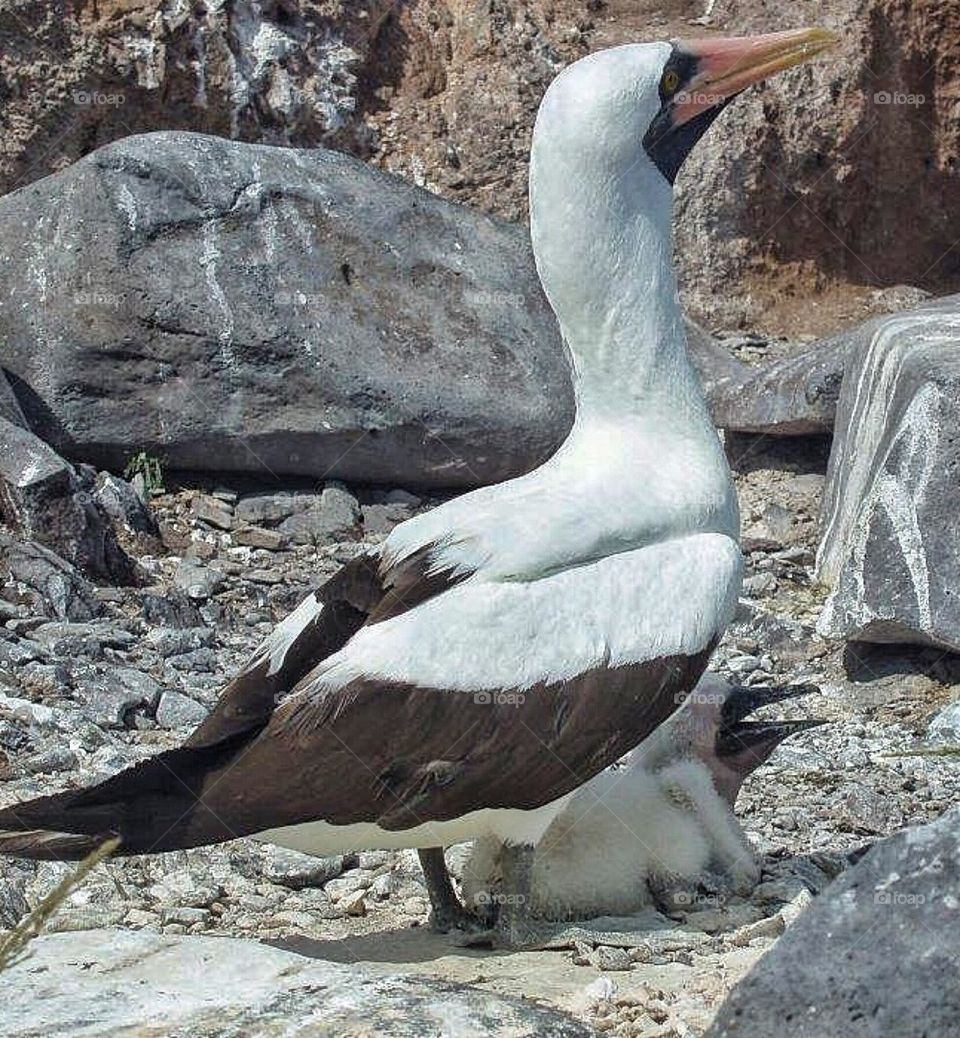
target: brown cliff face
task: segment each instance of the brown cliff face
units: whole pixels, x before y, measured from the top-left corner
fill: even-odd
[[[526,162],[533,117],[544,88],[563,65],[597,48],[644,39],[767,31],[811,19],[841,32],[837,52],[752,91],[729,109],[691,158],[678,183],[678,255],[684,292],[694,310],[716,322],[771,320],[770,311],[800,313],[793,323],[801,327],[815,304],[853,288],[907,282],[942,291],[960,283],[960,248],[951,218],[960,199],[956,157],[960,132],[960,7],[927,0],[831,0],[813,13],[789,13],[762,0],[695,2],[640,3],[623,0],[359,0],[351,3],[232,0],[189,6],[185,1],[13,2],[0,15],[0,190],[8,190],[53,171],[109,140],[150,129],[185,128],[256,141],[341,147],[452,199],[519,221],[526,216]]]

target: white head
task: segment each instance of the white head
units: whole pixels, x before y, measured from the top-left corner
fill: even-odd
[[[836,42],[836,35],[820,29],[804,29],[752,37],[717,38],[625,45],[591,54],[563,70],[550,85],[538,111],[532,150],[534,165],[556,164],[558,169],[576,171],[594,187],[623,179],[636,170],[658,192],[673,182],[683,160],[724,107],[746,87],[808,59]]]
[[[576,359],[598,360],[608,379],[624,371],[617,343],[629,327],[634,340],[653,342],[676,337],[678,313],[661,301],[675,297],[670,234],[672,183],[685,157],[729,101],[750,84],[808,58],[833,43],[836,37],[822,30],[800,30],[750,38],[729,38],[627,45],[595,53],[566,68],[551,84],[539,108],[530,155],[531,232],[541,280]],[[609,340],[597,349],[598,336]]]

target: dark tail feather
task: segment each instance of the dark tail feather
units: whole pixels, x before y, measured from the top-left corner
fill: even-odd
[[[226,686],[213,711],[183,747],[157,755],[89,789],[64,792],[0,810],[0,853],[31,858],[81,859],[112,836],[121,838],[118,855],[160,852],[225,841],[268,827],[263,818],[257,827],[252,812],[233,811],[248,818],[246,830],[229,823],[202,800],[204,790],[209,795],[219,779],[268,722],[280,695],[291,690],[314,665],[344,645],[363,623],[370,609],[385,595],[375,560],[363,555],[347,564],[302,606],[306,611],[297,628],[276,631],[260,648],[249,665]]]
[[[110,838],[119,837],[122,842],[116,853],[126,855],[167,851],[228,840],[246,834],[236,830],[204,804],[201,794],[211,779],[219,775],[248,739],[228,741],[212,748],[181,748],[168,751],[125,770],[91,788],[47,796],[0,810],[0,854],[39,859],[80,860]]]
[[[93,836],[85,836],[40,830],[32,830],[23,832],[0,832],[0,854],[10,856],[41,860],[80,860],[92,853],[110,838],[112,834],[106,834],[100,838]]]

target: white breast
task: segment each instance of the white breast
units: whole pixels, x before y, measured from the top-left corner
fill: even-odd
[[[720,533],[701,533],[677,538],[617,554],[531,582],[488,583],[473,578],[393,619],[364,628],[343,649],[318,666],[303,693],[309,695],[332,691],[362,675],[452,691],[523,690],[537,683],[561,681],[600,666],[614,667],[672,655],[699,653],[726,627],[735,606],[743,561],[735,540]]]

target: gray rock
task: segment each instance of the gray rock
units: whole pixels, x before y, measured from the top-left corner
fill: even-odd
[[[214,496],[198,495],[193,498],[192,505],[192,513],[203,522],[218,529],[229,530],[233,524],[233,510],[230,504]]]
[[[83,483],[74,468],[45,443],[26,429],[0,418],[0,507],[19,536],[43,544],[89,576],[106,579],[114,583],[137,583],[137,568],[119,545],[109,517]]]
[[[390,490],[384,497],[384,503],[389,505],[394,504],[405,505],[412,509],[418,507],[421,503],[420,497],[401,488]]]
[[[150,676],[131,668],[112,668],[108,673],[78,683],[83,712],[93,722],[103,728],[126,728],[132,712],[142,710],[151,713],[156,709],[162,688]]]
[[[108,472],[100,472],[97,477],[93,495],[95,500],[111,519],[114,523],[122,525],[129,531],[153,537],[160,537],[160,531],[149,507],[130,483]]]
[[[135,645],[137,641],[136,637],[123,627],[116,624],[101,622],[75,623],[60,621],[38,624],[29,633],[29,637],[41,642],[60,655],[70,655],[82,650],[82,643],[94,642],[105,648],[125,650]]]
[[[955,965],[960,952],[960,811],[955,809],[930,825],[909,829],[874,846],[864,857],[816,898],[773,947],[735,988],[720,1009],[706,1038],[759,1038],[788,1033],[795,1038],[878,1038],[895,1035],[945,1038],[955,1035],[960,1012],[960,980]]]
[[[7,929],[14,927],[29,910],[29,906],[26,894],[27,885],[31,877],[31,867],[25,864],[14,860],[6,863],[2,880],[0,880],[0,927]]]
[[[87,656],[93,658],[102,658],[103,643],[98,628],[91,624],[83,624],[58,621],[39,625],[29,632],[28,637],[43,644],[54,656],[67,657]]]
[[[350,539],[357,536],[361,513],[357,500],[347,489],[337,484],[329,484],[323,491],[316,505],[305,511],[298,512],[280,524],[279,532],[295,544],[322,544]]]
[[[143,620],[149,625],[177,628],[194,628],[203,626],[203,620],[196,606],[181,589],[177,588],[144,591],[140,596]]]
[[[216,568],[199,565],[186,561],[178,567],[174,577],[174,582],[192,601],[205,601],[215,594],[224,584],[224,574]]]
[[[572,392],[555,322],[539,287],[524,231],[439,198],[340,153],[253,145],[195,134],[167,132],[124,138],[0,200],[0,362],[28,387],[25,411],[35,430],[58,449],[106,468],[121,469],[135,450],[163,456],[171,468],[339,478],[384,483],[468,485],[499,480],[535,466],[557,446],[572,420]]]
[[[20,722],[52,730],[56,728],[59,716],[58,712],[47,706],[24,699],[8,696],[0,691],[0,708],[5,716],[9,716]],[[13,745],[8,748],[18,749],[22,747]]]
[[[189,926],[199,923],[203,924],[209,921],[210,915],[209,909],[178,906],[179,907],[165,908],[161,909],[161,922],[166,925],[171,923]]]
[[[927,308],[879,321],[870,339],[863,341],[843,383],[822,514],[823,534],[817,557],[817,575],[831,590],[817,628],[823,636],[881,642],[915,642],[960,649],[960,543],[955,534],[954,519],[960,512],[960,324],[944,300],[940,308]]]
[[[182,672],[207,673],[214,673],[218,671],[218,663],[216,653],[210,648],[201,647],[182,653],[172,654],[166,661],[166,665]]]
[[[357,964],[344,965],[302,956],[251,940],[157,935],[146,931],[100,930],[40,937],[31,944],[31,956],[5,974],[5,1009],[0,1021],[1,1038],[70,1038],[142,1032],[147,1018],[149,1033],[157,1038],[188,1034],[197,1038],[244,1034],[285,1035],[291,1038],[331,1038],[359,1034],[391,1035],[395,1038],[421,1038],[425,1035],[486,1035],[495,1038],[586,1038],[595,1032],[564,1013],[474,987],[424,978],[392,975]]]
[[[890,318],[884,316],[874,318],[818,342],[792,355],[753,365],[736,363],[724,373],[721,366],[710,366],[717,374],[705,383],[712,415],[718,427],[737,432],[785,436],[829,434],[833,431],[846,370]],[[923,302],[915,311],[950,313],[960,309],[960,294]]]
[[[21,668],[27,663],[42,658],[38,648],[22,642],[3,640],[0,644],[0,665],[7,669]]]
[[[556,323],[538,283],[526,231],[443,200],[337,152],[281,149],[185,133],[168,132],[129,137],[97,150],[63,171],[0,200],[0,361],[21,380],[28,418],[40,435],[66,454],[119,470],[138,449],[163,457],[171,468],[277,476],[335,477],[363,482],[461,486],[497,481],[533,468],[558,446],[573,420],[573,400],[567,361]],[[690,326],[690,350],[708,393],[735,417],[745,368],[703,330]],[[235,518],[243,525],[271,525],[292,516],[259,514],[242,499]],[[27,253],[41,257],[29,271],[19,258]],[[225,529],[226,510],[217,510],[214,525]]]
[[[346,916],[361,917],[367,915],[367,894],[365,890],[356,890],[343,896],[338,902],[337,906]]]
[[[624,948],[601,945],[594,950],[589,957],[592,965],[603,972],[626,971],[631,969],[633,964],[629,952]]]
[[[20,669],[17,675],[20,687],[34,697],[44,700],[49,700],[69,695],[71,687],[70,673],[63,664],[48,664],[29,662]]]
[[[160,696],[156,711],[156,721],[160,727],[170,729],[181,727],[198,725],[208,715],[208,710],[194,699],[173,690],[165,690]]]
[[[50,774],[65,771],[74,771],[78,766],[78,758],[66,745],[47,749],[31,755],[24,760],[23,765],[26,771],[33,774]]]
[[[281,550],[287,543],[286,537],[278,531],[256,526],[244,526],[232,531],[232,539],[235,544],[272,551]]]
[[[846,360],[854,345],[854,333],[847,333],[819,342],[791,356],[761,363],[754,366],[742,365],[737,376],[718,381],[711,387],[709,401],[714,421],[719,427],[738,432],[788,436],[829,433],[832,428]]]
[[[777,587],[777,582],[773,575],[768,572],[763,572],[744,577],[742,584],[742,593],[750,598],[773,593]]]
[[[282,576],[275,570],[256,569],[246,570],[244,575],[247,581],[254,583],[274,585],[282,583]]]
[[[145,641],[161,656],[168,657],[185,654],[211,645],[215,639],[215,632],[211,629],[202,627],[186,628],[182,629],[162,627],[148,631]]]
[[[152,900],[166,906],[173,905],[208,908],[224,896],[224,886],[207,876],[195,873],[188,868],[174,872],[166,872],[159,881],[149,888],[149,894]]]
[[[5,373],[0,369],[0,419],[26,429],[28,424],[15,394]]]
[[[399,523],[404,521],[413,514],[410,508],[402,504],[375,504],[362,506],[363,526],[365,535],[386,535]]]
[[[929,739],[934,742],[953,744],[960,744],[960,702],[954,702],[945,707],[936,714],[929,724],[928,733]]]
[[[764,540],[780,548],[794,540],[796,536],[796,516],[794,512],[770,501],[765,507],[759,521],[746,532],[745,536],[751,534],[758,539]]]
[[[359,868],[368,871],[374,871],[388,865],[391,859],[391,852],[379,850],[363,851],[358,854],[358,858]]]
[[[320,887],[341,875],[344,865],[343,855],[316,857],[266,843],[263,847],[263,875],[267,880],[295,890],[311,887]]]
[[[355,869],[339,877],[331,879],[323,888],[332,901],[337,902],[354,893],[368,888],[373,881],[373,877],[365,871]]]
[[[317,496],[313,494],[299,493],[288,491],[274,493],[259,493],[247,495],[241,498],[235,507],[235,519],[240,524],[274,526],[293,515],[317,504]]]
[[[31,541],[20,542],[0,533],[0,566],[7,569],[11,577],[36,592],[45,608],[49,608],[57,618],[80,621],[92,619],[102,613],[103,607],[95,595],[93,586],[68,562],[41,545]]]
[[[395,893],[398,885],[396,879],[392,873],[387,872],[376,877],[371,884],[369,888],[369,895],[376,900],[386,900],[391,894]]]

